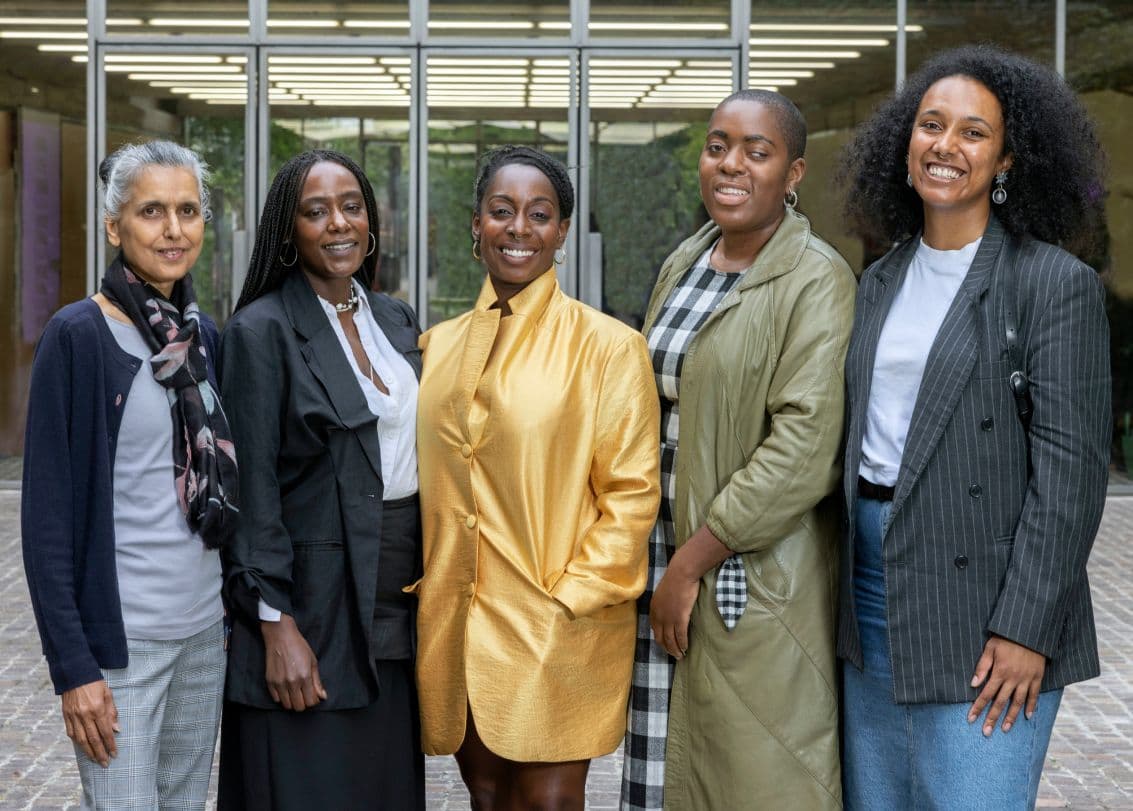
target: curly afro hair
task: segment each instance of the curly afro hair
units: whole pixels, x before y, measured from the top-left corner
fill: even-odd
[[[995,95],[1001,105],[1005,126],[1005,150],[1014,156],[1005,186],[1009,200],[993,209],[1007,230],[1018,236],[1026,235],[1060,246],[1080,256],[1091,256],[1103,238],[1104,158],[1092,121],[1070,87],[1053,71],[1030,60],[989,45],[975,45],[942,52],[924,64],[893,97],[881,104],[872,117],[861,125],[845,149],[835,179],[844,194],[844,214],[858,235],[884,241],[898,241],[914,234],[923,226],[923,206],[916,192],[907,185],[906,156],[916,113],[922,96],[937,80],[960,75],[979,81]]]

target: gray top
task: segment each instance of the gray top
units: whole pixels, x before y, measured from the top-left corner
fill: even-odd
[[[207,549],[189,527],[179,506],[174,486],[170,400],[165,388],[155,381],[148,360],[152,353],[136,328],[106,316],[106,321],[121,349],[145,361],[139,369],[125,403],[113,469],[114,519],[117,577],[127,639],[180,640],[204,630],[224,616],[220,593],[222,579],[219,552]]]

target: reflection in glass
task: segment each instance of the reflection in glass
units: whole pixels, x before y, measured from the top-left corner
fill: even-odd
[[[310,3],[293,0],[269,0],[267,26],[269,35],[313,37],[403,37],[408,35],[410,26],[408,0],[392,0],[376,3],[326,2],[313,9]]]
[[[585,249],[587,274],[602,273],[601,309],[636,327],[641,326],[649,294],[664,258],[684,239],[704,223],[706,217],[700,200],[697,166],[711,109],[732,92],[734,79],[730,60],[669,58],[665,59],[591,59],[589,63],[591,221]]]
[[[429,131],[428,136],[428,323],[433,324],[471,309],[484,278],[484,268],[472,258],[470,228],[477,157],[488,148],[508,144],[525,144],[546,151],[566,163],[568,148],[567,109],[571,99],[571,61],[566,57],[531,58],[502,56],[498,58],[430,57],[428,64]]]
[[[213,0],[206,4],[188,4],[174,0],[106,0],[108,33],[178,35],[182,34],[195,36],[219,34],[247,34],[249,27],[247,0]]]
[[[400,56],[359,56],[344,54],[340,55],[269,56],[270,145],[270,171],[272,175],[288,159],[307,149],[332,149],[355,159],[369,178],[378,207],[380,258],[376,289],[408,300],[411,282],[408,263],[409,147],[408,109],[410,102],[411,58]]]
[[[1075,6],[1067,21],[1068,33],[1066,52],[1067,79],[1080,95],[1095,122],[1101,142],[1108,153],[1107,195],[1104,202],[1108,229],[1108,245],[1105,254],[1089,260],[1105,281],[1111,338],[1111,360],[1113,372],[1114,445],[1112,458],[1121,472],[1111,473],[1113,482],[1133,484],[1133,154],[1127,145],[1133,124],[1133,103],[1129,78],[1133,73],[1133,7],[1128,4],[1100,4],[1092,6]]]
[[[86,209],[87,195],[86,128],[86,64],[71,62],[71,56],[85,56],[85,4],[80,0],[64,0],[50,4],[5,0],[0,6],[0,313],[5,327],[0,330],[0,457],[21,453],[33,351],[46,322],[58,307],[86,296]]]
[[[702,0],[696,3],[680,2],[658,2],[654,0],[591,0],[588,28],[591,38],[619,38],[704,39],[729,37],[731,13],[729,0]]]
[[[912,73],[930,56],[942,50],[976,42],[990,42],[1053,67],[1054,61],[1056,15],[1055,0],[908,0],[908,20],[923,25],[925,31],[909,38],[908,71]]]
[[[204,246],[192,274],[201,308],[222,323],[229,312],[247,268],[248,236],[245,214],[244,167],[246,140],[244,109],[247,103],[246,56],[207,52],[177,53],[164,50],[133,53],[110,53],[105,55],[106,89],[107,155],[124,143],[157,138],[175,141],[196,150],[210,167],[212,220],[206,229]],[[107,247],[108,258],[115,249]]]
[[[749,86],[775,89],[792,99],[802,111],[808,124],[807,173],[799,189],[799,209],[808,216],[815,231],[839,250],[858,273],[886,246],[866,245],[843,230],[840,197],[829,181],[837,165],[838,155],[854,130],[894,88],[896,67],[896,8],[893,0],[855,0],[806,5],[758,0],[751,5]],[[925,36],[929,26],[911,11],[906,30],[909,41]]]
[[[529,38],[568,37],[571,29],[569,0],[548,0],[544,2],[525,0],[518,2],[484,2],[473,4],[460,0],[430,0],[429,7],[428,33],[430,37],[446,36],[492,38]]]

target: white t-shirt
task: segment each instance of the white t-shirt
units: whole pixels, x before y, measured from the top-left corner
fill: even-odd
[[[957,250],[935,250],[921,240],[901,286],[895,296],[879,337],[865,422],[859,475],[875,484],[892,486],[896,484],[910,423],[930,350],[946,315],[967,273],[981,241],[977,240]]]

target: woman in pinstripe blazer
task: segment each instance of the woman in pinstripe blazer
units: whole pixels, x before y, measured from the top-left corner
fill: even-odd
[[[847,212],[862,233],[898,244],[863,274],[847,363],[847,441],[844,494],[850,517],[844,542],[838,654],[844,659],[844,787],[846,808],[1032,808],[1062,686],[1099,673],[1086,563],[1104,504],[1110,436],[1108,336],[1098,275],[1069,251],[1088,251],[1099,211],[1102,157],[1091,124],[1069,87],[1054,72],[1014,55],[981,45],[943,53],[929,62],[862,127],[848,148],[840,176],[849,191]]]

